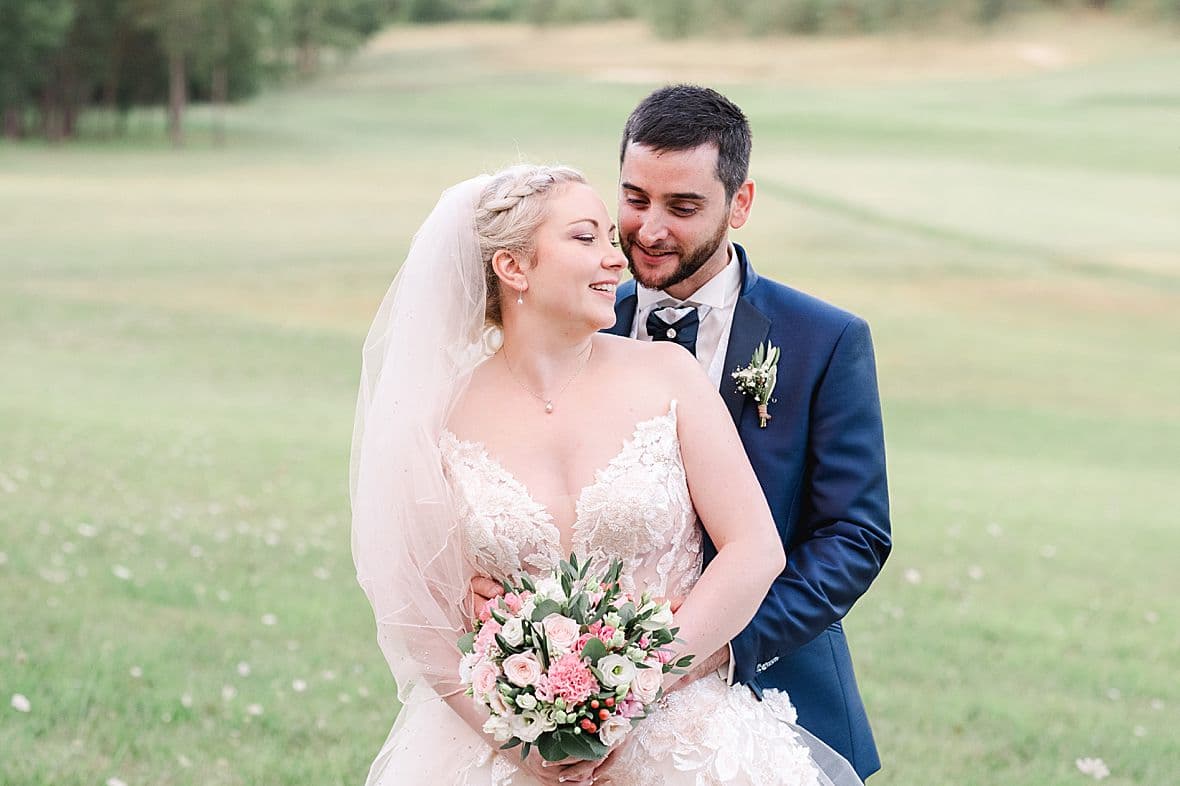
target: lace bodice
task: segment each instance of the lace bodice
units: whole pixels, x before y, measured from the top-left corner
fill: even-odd
[[[579,557],[592,557],[601,565],[614,556],[623,561],[622,584],[625,590],[649,590],[656,595],[670,597],[685,595],[702,572],[701,535],[688,491],[677,431],[676,402],[672,402],[667,413],[638,423],[618,453],[595,476],[577,497],[571,547]],[[500,581],[522,572],[537,574],[549,571],[564,557],[558,529],[548,510],[534,499],[527,488],[492,456],[481,443],[463,440],[444,430],[440,443],[444,469],[454,490],[467,558],[479,571]]]

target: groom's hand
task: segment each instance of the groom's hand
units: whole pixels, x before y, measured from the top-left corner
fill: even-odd
[[[470,582],[470,599],[472,604],[473,616],[477,615],[482,608],[490,599],[504,594],[503,586],[485,576],[475,575]]]

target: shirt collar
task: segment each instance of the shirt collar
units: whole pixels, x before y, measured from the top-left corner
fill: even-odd
[[[648,288],[637,282],[637,309],[642,311],[658,304],[666,306],[688,304],[722,309],[733,305],[740,293],[741,281],[741,270],[736,251],[731,241],[728,245],[728,262],[720,272],[704,284],[686,300],[680,301],[661,290]]]

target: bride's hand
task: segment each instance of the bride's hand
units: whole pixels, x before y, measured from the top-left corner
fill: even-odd
[[[504,594],[503,586],[484,576],[476,575],[470,580],[469,589],[473,612],[473,616],[479,612],[490,599]]]
[[[549,762],[543,759],[538,752],[533,752],[523,760],[512,759],[514,764],[519,767],[534,779],[545,786],[588,786],[591,782],[588,769],[584,775],[578,775],[574,768],[582,768],[587,762],[576,759],[568,759],[557,762]]]

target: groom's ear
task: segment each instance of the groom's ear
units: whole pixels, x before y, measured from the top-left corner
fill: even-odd
[[[748,220],[754,197],[755,189],[754,180],[746,179],[735,193],[730,205],[729,228],[736,229],[742,227]]]
[[[493,255],[491,262],[492,267],[497,276],[506,286],[515,291],[522,292],[527,291],[528,285],[522,254],[504,249],[498,249]]]

